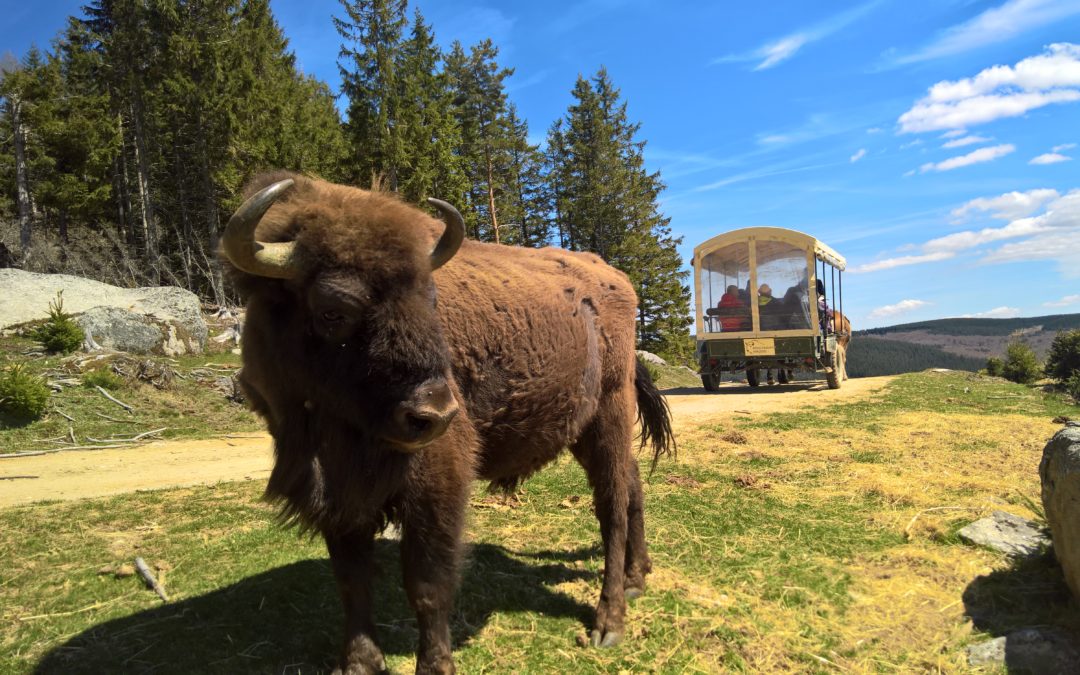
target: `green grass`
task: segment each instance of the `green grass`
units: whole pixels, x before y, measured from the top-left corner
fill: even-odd
[[[954,534],[991,497],[1005,495],[1009,510],[1024,509],[1025,494],[1038,494],[1032,468],[1021,484],[993,458],[1025,452],[1035,462],[1043,441],[1025,427],[997,443],[952,432],[879,446],[863,443],[883,428],[890,436],[905,432],[895,416],[916,413],[939,424],[972,415],[1046,417],[1062,410],[1058,401],[1028,389],[948,375],[926,374],[898,379],[877,402],[800,413],[809,433],[788,429],[787,413],[773,416],[732,442],[731,428],[716,423],[685,431],[678,464],[666,460],[646,482],[646,525],[654,569],[647,594],[630,605],[625,643],[609,651],[581,647],[599,592],[603,561],[588,485],[580,468],[566,456],[529,481],[510,501],[475,490],[468,531],[470,547],[452,620],[458,672],[831,672],[830,662],[855,671],[911,672],[938,669],[964,672],[964,645],[1022,626],[1035,624],[1080,629],[1080,612],[1071,606],[1058,569],[1044,560],[1010,564],[1003,556],[963,545]],[[43,504],[0,510],[0,672],[327,673],[339,648],[342,614],[322,543],[277,526],[274,511],[260,501],[261,482],[246,482],[66,503]],[[376,621],[390,668],[410,672],[417,641],[416,621],[402,591],[396,543],[377,544]],[[982,483],[921,484],[915,471],[931,443],[934,475],[954,470],[953,457],[987,457],[965,470],[984,473]],[[134,576],[118,577],[108,571],[139,556],[164,569],[171,602],[165,605]],[[847,444],[821,438],[817,418],[849,424]],[[924,507],[958,503],[961,510],[922,514]],[[975,617],[975,635],[965,629],[964,611]],[[898,483],[911,491],[911,500],[895,492]]]
[[[27,356],[26,352],[33,347],[33,342],[23,338],[2,338],[0,342],[0,370],[19,362],[29,374],[81,379],[83,385],[64,385],[60,391],[51,393],[43,418],[30,424],[0,423],[0,453],[23,452],[55,448],[61,445],[46,439],[63,440],[69,436],[69,427],[81,446],[90,438],[123,438],[156,428],[167,427],[160,438],[205,438],[237,431],[262,430],[263,424],[242,405],[232,402],[210,385],[214,376],[225,376],[239,366],[239,357],[230,353],[188,356],[172,359],[148,357],[173,368],[179,375],[167,390],[159,390],[148,384],[119,377],[103,366],[90,365],[85,372],[70,372],[64,368],[69,359],[88,357]],[[134,408],[132,414],[105,398],[93,385],[101,386],[116,398]],[[71,423],[64,414],[76,420]],[[207,370],[207,365],[220,370]]]
[[[906,411],[944,414],[1013,415],[1048,417],[1077,415],[1077,407],[1060,394],[1044,392],[1038,389],[972,373],[955,371],[944,373],[929,372],[904,374],[895,378],[880,397],[813,410],[773,414],[762,420],[747,420],[742,426],[749,428],[788,430],[814,428],[860,428],[874,432],[881,431],[879,422],[898,411]]]
[[[0,672],[28,672],[41,657],[46,671],[91,673],[131,669],[159,672],[280,672],[288,664],[302,664],[301,672],[324,672],[336,650],[341,614],[322,544],[277,526],[273,511],[259,501],[259,484],[244,483],[12,509],[0,513],[0,602],[3,606]],[[528,483],[515,508],[476,508],[471,525],[471,547],[454,618],[460,672],[523,668],[525,672],[607,672],[656,662],[673,671],[692,666],[694,653],[711,650],[718,662],[740,663],[737,646],[746,638],[724,627],[724,616],[731,612],[766,633],[773,628],[769,615],[755,612],[757,601],[841,618],[847,610],[850,579],[843,566],[857,551],[879,550],[897,542],[897,534],[865,526],[864,518],[876,508],[875,502],[817,504],[815,518],[807,520],[808,503],[785,504],[763,493],[738,489],[727,474],[684,467],[650,483],[648,508],[653,562],[710,589],[755,587],[760,599],[719,608],[666,587],[635,602],[627,624],[634,637],[624,647],[604,652],[576,647],[575,636],[583,634],[598,594],[603,560],[584,476],[577,466],[564,460]],[[378,584],[377,619],[391,667],[406,671],[417,640],[414,618],[400,589],[396,546],[384,541],[378,548],[383,578]],[[173,602],[165,606],[134,577],[118,578],[98,571],[130,561],[135,555],[170,568],[165,577]],[[800,627],[811,641],[828,644],[831,636],[809,623]],[[671,476],[694,481],[702,487],[685,491],[667,481]],[[803,546],[778,546],[786,531],[801,539]],[[747,543],[731,551],[721,544],[731,537]],[[490,503],[479,490],[475,500]]]

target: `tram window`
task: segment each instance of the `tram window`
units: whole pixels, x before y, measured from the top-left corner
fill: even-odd
[[[713,251],[703,257],[700,272],[701,305],[706,332],[727,332],[751,330],[750,300],[752,296],[750,285],[749,244],[745,242],[738,242]]]
[[[807,250],[782,241],[756,240],[757,298],[762,330],[776,330],[807,329],[811,327],[808,257]]]

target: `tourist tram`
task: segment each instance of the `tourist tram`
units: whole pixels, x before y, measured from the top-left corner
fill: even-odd
[[[759,386],[763,375],[771,381],[774,370],[779,383],[791,381],[795,371],[823,372],[830,388],[839,388],[846,376],[845,359],[851,324],[843,317],[842,280],[847,261],[833,249],[809,235],[789,229],[770,227],[753,227],[731,231],[709,239],[694,249],[697,355],[704,389],[715,392],[724,372],[745,371],[749,386]]]

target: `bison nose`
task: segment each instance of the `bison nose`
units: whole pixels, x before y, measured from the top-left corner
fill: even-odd
[[[441,377],[426,382],[416,389],[410,397],[398,405],[392,414],[385,438],[406,451],[415,451],[427,445],[443,434],[458,411],[458,405],[446,381]]]

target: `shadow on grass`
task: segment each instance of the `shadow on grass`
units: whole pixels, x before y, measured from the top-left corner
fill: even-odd
[[[34,673],[315,673],[331,671],[339,650],[343,617],[328,559],[301,561],[260,573],[210,593],[93,626],[46,653]],[[584,624],[592,618],[592,608],[550,588],[553,584],[577,579],[594,580],[595,573],[568,567],[554,559],[569,562],[590,558],[596,551],[592,547],[572,552],[543,552],[521,555],[538,561],[525,562],[498,545],[472,544],[451,621],[455,651],[479,632],[494,613],[530,612],[556,617],[574,618]],[[416,622],[401,585],[396,542],[379,539],[376,543],[378,566],[384,572],[375,579],[375,616],[382,648],[389,655],[413,655],[417,645]]]
[[[1040,555],[1015,559],[1009,567],[975,578],[964,591],[962,596],[966,615],[970,617],[975,627],[996,637],[1008,635],[1025,628],[1036,628],[1052,643],[1056,643],[1055,651],[1080,649],[1080,609],[1072,599],[1061,569],[1050,551]],[[1015,642],[1010,636],[1005,649],[1005,664],[1008,669],[1024,673],[1029,667],[1028,656],[1020,651],[1023,647],[1023,637]]]

